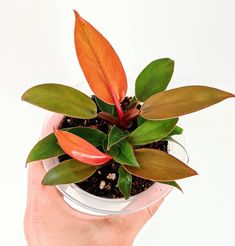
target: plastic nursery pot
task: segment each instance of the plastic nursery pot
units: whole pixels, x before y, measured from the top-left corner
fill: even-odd
[[[155,183],[149,188],[140,194],[130,197],[127,201],[123,198],[118,198],[114,199],[104,198],[93,195],[83,190],[74,184],[64,185],[60,185],[56,186],[59,191],[63,194],[65,200],[70,206],[79,211],[95,215],[105,215],[120,214],[129,213],[141,210],[157,202],[166,196],[172,190],[171,186],[159,183]],[[53,127],[59,128],[58,127],[64,116],[60,114],[52,113],[48,115],[45,121],[42,132],[42,137],[46,136],[53,132]],[[169,142],[169,153],[173,155],[182,160],[184,159],[184,152],[176,145]],[[59,164],[58,158],[52,158],[43,161],[46,171],[50,169]]]

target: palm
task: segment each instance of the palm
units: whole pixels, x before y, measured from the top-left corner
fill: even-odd
[[[95,216],[84,214],[74,210],[64,202],[57,190],[53,187],[41,186],[41,180],[45,173],[45,170],[40,162],[29,167],[28,190],[28,202],[25,215],[25,233],[29,245],[37,246],[52,245],[63,246],[67,245],[75,246],[77,245],[84,246],[92,244],[97,246],[116,245],[121,245],[126,246],[131,245],[137,233],[153,214],[161,204],[157,204],[147,209],[134,213],[125,215],[105,216]]]

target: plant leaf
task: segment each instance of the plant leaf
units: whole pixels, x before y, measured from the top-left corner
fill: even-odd
[[[128,133],[123,131],[114,125],[108,135],[108,140],[107,149],[109,150],[112,146],[116,144],[127,137],[128,135]]]
[[[112,125],[116,124],[118,123],[118,119],[112,115],[106,112],[99,112],[97,116],[98,118],[107,122]]]
[[[107,149],[108,141],[108,136],[106,136],[103,140],[102,145],[103,151],[105,151],[106,153]]]
[[[118,185],[120,192],[124,195],[125,199],[127,199],[129,198],[131,194],[132,184],[132,175],[123,168],[121,164],[118,170],[119,176],[118,181]]]
[[[114,145],[112,146],[110,150],[107,151],[108,154],[112,156],[115,161],[121,164],[125,164],[126,165],[135,167],[139,167],[139,165],[134,154],[133,148],[132,147],[130,143],[125,139]]]
[[[75,44],[77,55],[80,65],[89,84],[91,88],[95,95],[103,101],[109,104],[115,105],[123,100],[126,94],[127,88],[127,81],[124,69],[118,56],[113,48],[107,40],[91,25],[85,20],[75,11],[76,22],[75,23]]]
[[[127,126],[134,120],[137,119],[140,114],[140,110],[136,108],[133,108],[129,109],[129,110],[125,112],[123,120],[124,125]]]
[[[96,104],[86,95],[78,90],[71,87],[59,84],[43,84],[32,87],[23,94],[22,99],[27,102],[50,111],[51,111],[63,114],[67,116],[79,118],[84,119],[91,119],[96,117],[96,113],[97,109]]]
[[[169,136],[166,137],[169,137],[175,135],[181,135],[183,132],[183,128],[179,127],[180,126],[175,126],[175,127],[171,133],[167,135]]]
[[[174,61],[168,58],[163,58],[161,59],[155,60],[145,67],[143,71],[141,72],[136,81],[135,94],[139,101],[143,102],[151,96],[166,89],[172,77],[174,69]]]
[[[99,108],[102,112],[106,112],[112,115],[114,115],[115,111],[115,109],[114,105],[111,105],[104,102],[100,99],[97,97],[95,97],[95,100]]]
[[[140,115],[137,119],[137,125],[139,126],[143,124],[143,123],[147,120],[142,117]]]
[[[56,137],[54,133],[53,133],[40,140],[33,148],[29,154],[26,163],[29,163],[35,161],[42,160],[62,155],[64,152],[61,148],[57,143],[58,142]],[[93,145],[97,147],[102,145],[102,142],[106,135],[102,132],[96,129],[85,127],[76,127],[72,128],[67,128],[62,130],[67,131],[81,137],[86,140]]]
[[[54,134],[55,133],[53,133],[42,139],[33,147],[29,154],[27,158],[26,163],[34,162],[35,161],[42,160],[50,158],[59,156],[63,154],[64,154],[64,152],[57,143],[57,140]]]
[[[106,134],[103,132],[97,129],[92,128],[88,127],[75,127],[71,128],[63,129],[60,130],[64,130],[74,134],[84,139],[96,147],[101,146],[102,144],[103,139],[106,137]]]
[[[47,172],[43,179],[42,184],[47,185],[57,185],[64,184],[77,183],[85,180],[91,176],[92,175],[93,175],[96,170],[97,169],[93,166],[92,166],[85,164],[73,159],[69,160],[67,160],[61,163]]]
[[[197,172],[189,167],[184,163],[179,160],[173,156],[170,155],[165,152],[159,150],[142,148],[135,150],[135,155],[137,160],[140,165],[140,168],[136,168],[127,166],[124,166],[126,170],[134,175],[150,180],[157,181],[173,181],[195,175],[197,175]]]
[[[133,131],[128,137],[128,141],[133,145],[142,145],[158,141],[163,138],[167,136],[175,127],[178,121],[178,117],[174,119],[165,120],[157,121],[146,121]]]
[[[233,94],[218,89],[205,86],[186,86],[158,93],[149,98],[143,105],[141,109],[141,116],[146,119],[152,120],[172,118],[191,113],[205,108],[231,97],[235,97]]]
[[[90,165],[95,165],[95,166],[104,164],[105,163],[112,159],[112,157],[100,151],[94,146],[84,139],[73,134],[65,131],[57,130],[59,129],[54,129],[54,132],[58,140],[58,142],[60,146],[64,151],[67,154],[74,159]]]
[[[169,181],[167,182],[158,182],[161,183],[166,184],[172,186],[176,188],[182,192],[183,192],[183,191],[179,184],[175,181]]]

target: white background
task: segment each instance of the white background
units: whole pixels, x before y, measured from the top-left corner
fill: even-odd
[[[0,245],[25,245],[22,222],[26,198],[26,172],[24,162],[28,152],[39,137],[42,123],[47,112],[21,102],[20,96],[28,88],[38,83],[53,82],[73,85],[84,80],[76,59],[73,42],[74,15],[71,9],[78,9],[81,15],[95,25],[111,42],[119,54],[131,82],[130,87],[133,91],[134,80],[143,67],[149,62],[157,58],[170,57],[176,61],[175,73],[170,87],[194,84],[200,84],[217,87],[235,93],[235,4],[234,0],[144,0],[79,0],[37,0],[6,1],[0,0],[0,107],[1,111],[0,128],[1,178],[0,229],[1,227]],[[184,195],[175,190],[170,194],[156,216],[144,228],[135,241],[135,246],[171,246],[225,245],[230,246],[235,245],[234,229],[235,225],[235,206],[234,177],[235,169],[234,152],[235,100],[230,99],[209,109],[181,118],[181,124],[185,130],[185,136],[190,158],[190,165],[199,172],[199,176],[180,182],[184,190]]]

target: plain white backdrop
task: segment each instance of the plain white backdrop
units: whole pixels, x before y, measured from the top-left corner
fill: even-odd
[[[21,94],[28,88],[39,83],[54,82],[72,85],[85,80],[76,59],[73,41],[74,16],[71,9],[76,9],[108,38],[120,56],[130,82],[130,91],[133,91],[135,78],[145,65],[156,58],[169,57],[176,61],[175,72],[170,87],[174,87],[193,84],[201,84],[220,88],[235,93],[235,0],[167,0],[163,1],[155,0],[49,0],[37,0],[6,1],[0,0],[0,107],[1,111],[0,126],[1,131],[0,138],[1,168],[0,183],[1,187],[0,222],[1,233],[0,245],[14,245],[25,246],[23,230],[23,218],[26,196],[27,173],[24,164],[28,151],[38,139],[46,112],[20,101]],[[184,128],[187,147],[190,157],[190,165],[198,171],[200,175],[180,182],[185,194],[175,191],[168,196],[158,213],[144,228],[138,236],[134,244],[136,246],[168,246],[173,245],[177,246],[220,245],[235,246],[234,230],[235,226],[235,196],[234,185],[235,163],[234,159],[235,119],[235,100],[230,99],[209,109],[181,118],[181,124]]]

